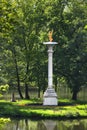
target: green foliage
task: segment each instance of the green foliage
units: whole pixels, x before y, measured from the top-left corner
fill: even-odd
[[[86,59],[87,61],[86,55],[87,57],[87,31],[83,29],[86,25],[87,19],[86,20],[87,14],[85,8],[87,8],[87,6],[85,2],[83,2],[84,4],[81,3],[76,0],[77,1],[74,1],[70,0],[72,1],[67,3],[69,4],[65,5],[69,8],[69,11],[65,12],[62,13],[62,17],[61,18],[62,20],[60,24],[61,32],[59,32],[60,38],[59,36],[59,40],[62,42],[56,50],[57,51],[55,55],[55,68],[58,68],[55,70],[56,74],[55,76],[60,75],[61,77],[65,77],[66,82],[67,80],[67,85],[69,86],[73,95],[72,94],[72,99],[75,100],[77,99],[77,93],[80,91],[82,87],[86,85],[87,79],[86,80],[87,75],[86,72],[87,68]],[[53,23],[54,27],[56,26],[55,22]],[[61,33],[62,31],[62,35]]]
[[[3,85],[1,85],[0,88],[0,98],[4,97],[3,96],[3,94],[5,94],[9,89],[9,85],[7,84]]]
[[[1,85],[0,88],[0,98],[2,98],[4,93],[6,93],[9,89],[9,85],[7,84],[3,85]]]
[[[0,86],[0,90],[1,92],[5,92],[8,91],[9,87],[9,85],[7,83],[6,85],[2,85]]]

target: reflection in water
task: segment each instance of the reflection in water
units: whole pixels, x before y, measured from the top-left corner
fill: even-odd
[[[82,130],[87,130],[87,119],[81,120],[63,120],[65,121],[61,120],[62,121],[56,120],[41,120],[33,121],[35,120],[25,119],[19,120],[15,119],[17,120],[12,120],[10,123],[6,124],[2,130],[6,130],[4,129],[9,130],[79,130],[77,129]]]
[[[44,120],[43,122],[44,126],[45,124],[46,130],[54,130],[57,124],[57,122],[53,120]]]

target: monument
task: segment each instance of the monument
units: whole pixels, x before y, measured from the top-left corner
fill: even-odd
[[[44,93],[43,98],[43,105],[57,105],[58,103],[57,99],[57,95],[53,87],[53,46],[57,44],[57,42],[53,42],[53,38],[52,37],[53,31],[50,31],[48,37],[49,35],[49,42],[44,42],[43,44],[47,45],[48,47],[48,87]]]

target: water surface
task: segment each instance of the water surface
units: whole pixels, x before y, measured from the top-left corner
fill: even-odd
[[[23,119],[19,120],[21,119],[13,119],[15,120],[10,120],[12,121],[8,123],[4,126],[3,126],[2,130],[87,130],[87,119],[77,120],[39,120]]]

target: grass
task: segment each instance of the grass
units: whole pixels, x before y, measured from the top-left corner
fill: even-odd
[[[1,117],[5,116],[6,117],[19,117],[26,118],[24,117],[29,118],[36,118],[53,119],[60,119],[71,118],[69,119],[76,118],[87,118],[87,102],[77,101],[77,102],[70,100],[64,99],[66,100],[60,99],[59,101],[59,105],[57,106],[43,106],[41,101],[39,100],[34,99],[32,100],[22,100],[15,102],[9,102],[8,100],[8,102],[4,100],[0,100],[0,115]]]

